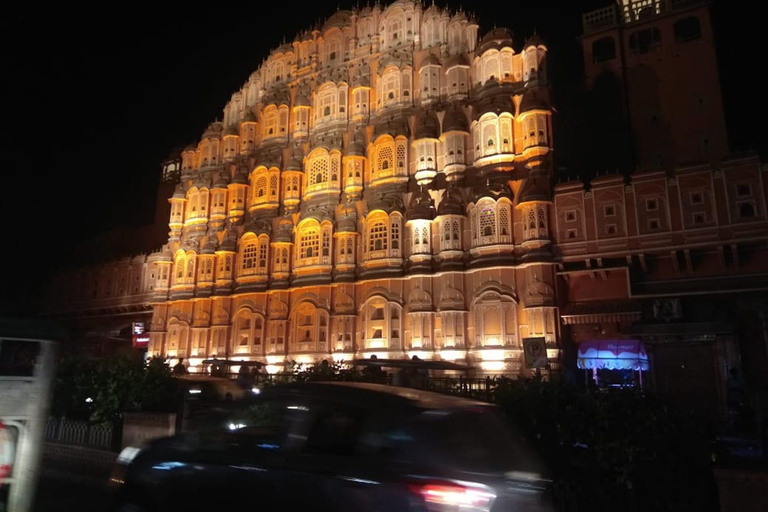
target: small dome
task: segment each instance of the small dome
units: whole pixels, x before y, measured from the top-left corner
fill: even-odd
[[[213,187],[215,189],[227,189],[228,180],[228,176],[224,173],[218,173],[215,177]]]
[[[421,63],[421,67],[430,66],[430,65],[435,66],[439,66],[441,65],[440,61],[438,57],[432,54],[430,54],[425,58],[423,59]]]
[[[322,32],[326,32],[328,30],[334,27],[342,27],[351,25],[351,12],[347,10],[339,10],[332,15],[322,26]]]
[[[216,235],[212,232],[206,239],[205,243],[203,245],[201,253],[204,254],[214,254],[218,246],[218,241]]]
[[[275,242],[292,242],[292,237],[293,225],[290,219],[286,218],[282,218],[279,222],[275,238]]]
[[[202,188],[210,189],[211,187],[211,182],[210,177],[205,177],[199,176],[194,182],[193,186],[198,188],[199,189],[204,189]]]
[[[443,133],[450,131],[456,131],[469,132],[469,126],[467,118],[461,106],[453,102],[446,110],[443,120]]]
[[[407,121],[404,117],[396,117],[392,116],[377,123],[374,128],[374,139],[383,134],[388,134],[394,137],[401,135],[408,137],[410,136],[410,130]]]
[[[524,49],[531,47],[536,47],[543,46],[546,50],[546,46],[543,41],[538,35],[539,34],[534,33],[533,35],[527,38],[524,45]]]
[[[533,201],[551,201],[550,186],[550,179],[549,175],[537,170],[532,170],[524,182],[518,194],[518,204]]]
[[[415,120],[414,139],[439,139],[440,135],[440,126],[435,112],[431,110],[419,112],[417,115]]]
[[[459,11],[453,15],[451,22],[459,21],[468,21],[468,19],[466,15],[463,11]]]
[[[295,155],[292,155],[287,164],[285,168],[286,171],[302,171],[303,169],[302,161]]]
[[[481,185],[476,188],[476,192],[474,196],[473,202],[477,202],[480,198],[489,197],[497,200],[503,197],[513,200],[513,195],[506,182],[504,183],[496,181],[492,181],[486,177],[486,181]]]
[[[224,238],[219,246],[219,250],[223,251],[232,252],[236,252],[237,242],[237,235],[235,230],[233,229],[227,231]]]
[[[433,3],[424,11],[423,18],[425,20],[431,17],[439,17],[441,13],[441,10]]]
[[[308,107],[311,106],[310,95],[309,87],[301,86],[297,90],[294,98],[294,107],[300,106],[304,106]]]
[[[434,204],[429,193],[423,188],[421,190],[413,194],[407,212],[409,220],[422,219],[430,220],[434,218],[435,211]]]
[[[366,74],[360,74],[354,76],[352,80],[352,88],[365,87],[371,87],[370,82],[370,75]]]
[[[480,42],[478,52],[479,55],[492,48],[500,49],[504,47],[512,47],[513,41],[511,32],[506,28],[495,28],[484,35]]]
[[[184,148],[183,152],[195,152],[197,148],[196,147],[194,144],[189,144]]]
[[[210,138],[208,139],[216,138],[220,138],[221,134],[223,130],[223,123],[216,121],[218,122],[211,123],[208,127],[204,133],[202,138]]]
[[[252,109],[247,109],[241,121],[241,123],[256,123],[257,119],[255,115],[251,110]]]
[[[246,185],[248,184],[246,172],[242,169],[238,169],[233,178],[231,183],[234,184],[241,184]]]
[[[459,192],[457,191],[451,186],[446,190],[444,195],[438,206],[437,214],[440,216],[443,215],[464,215],[465,209]]]
[[[176,199],[184,199],[186,198],[186,194],[184,190],[182,185],[180,183],[176,185],[176,186],[172,197]]]
[[[549,111],[550,109],[545,91],[541,90],[529,89],[523,96],[519,108],[520,113],[536,110],[544,110]]]
[[[355,210],[353,206],[352,207],[345,209],[341,214],[336,227],[336,232],[357,232],[357,215]]]
[[[237,136],[239,135],[239,131],[237,125],[229,125],[224,132],[224,136]]]
[[[169,247],[165,246],[162,251],[158,261],[171,262],[173,261],[173,255]]]
[[[347,155],[352,156],[365,156],[365,141],[363,133],[359,130],[357,130],[351,139],[349,144],[347,148]]]
[[[445,64],[446,70],[455,67],[459,66],[468,67],[471,65],[470,64],[466,57],[462,54],[458,54],[450,57],[447,59]]]

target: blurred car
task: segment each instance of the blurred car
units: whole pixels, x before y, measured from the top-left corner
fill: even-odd
[[[553,510],[548,469],[521,434],[504,420],[493,405],[421,390],[367,383],[330,382],[282,385],[268,388],[246,405],[237,408],[218,426],[155,441],[143,448],[128,448],[120,455],[112,479],[114,486],[114,510],[121,512],[213,510],[236,508],[316,511],[535,512]]]
[[[185,389],[188,400],[205,401],[222,401],[239,400],[248,397],[252,394],[252,390],[244,388],[231,379],[220,377],[215,377],[199,374],[187,374],[174,377],[182,382]]]

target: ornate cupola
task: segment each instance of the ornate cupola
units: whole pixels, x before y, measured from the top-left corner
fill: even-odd
[[[441,270],[456,269],[462,269],[464,253],[463,247],[464,231],[466,227],[466,211],[459,191],[452,183],[445,191],[439,203],[434,224],[439,246],[438,263]]]
[[[443,127],[440,139],[442,143],[443,163],[443,170],[447,181],[452,182],[460,180],[464,176],[464,172],[467,166],[467,157],[469,134],[469,123],[462,107],[457,103],[451,103],[446,110],[443,119]]]
[[[440,125],[436,114],[433,110],[420,111],[416,116],[414,133],[412,145],[415,153],[416,162],[415,177],[418,185],[422,186],[429,186],[436,175],[438,166],[437,152],[438,144],[440,141]]]
[[[407,267],[408,273],[415,273],[432,272],[432,220],[435,215],[434,203],[428,191],[422,186],[418,191],[413,193],[407,211],[407,219],[406,226],[408,235],[410,239],[410,252]]]

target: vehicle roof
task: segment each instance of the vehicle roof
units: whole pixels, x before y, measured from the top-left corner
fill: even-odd
[[[427,409],[450,409],[474,407],[492,407],[492,404],[466,398],[447,395],[425,390],[389,385],[361,382],[328,382],[296,383],[281,385],[265,389],[261,396],[282,395],[299,397],[303,396],[378,405],[396,405],[417,407]]]
[[[216,377],[207,375],[197,374],[187,374],[185,375],[174,375],[173,377],[180,380],[185,381],[188,383],[222,383],[226,384],[237,385],[236,382],[231,379],[223,377]]]

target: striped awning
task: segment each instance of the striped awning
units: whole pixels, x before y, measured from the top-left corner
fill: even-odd
[[[563,310],[561,314],[561,319],[565,325],[570,325],[609,322],[634,322],[640,320],[642,315],[642,309],[639,301],[627,300],[618,300],[614,301],[600,301],[576,302],[568,304]]]

